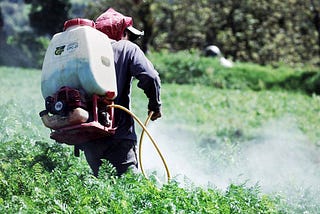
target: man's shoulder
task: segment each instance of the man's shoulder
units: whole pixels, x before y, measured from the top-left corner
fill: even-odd
[[[143,52],[138,45],[132,42],[125,40],[121,40],[112,44],[113,52],[114,50],[115,55],[121,55],[125,54],[125,57],[128,58],[132,58],[141,60],[145,58]]]
[[[123,48],[125,47],[133,50],[135,49],[139,49],[139,46],[136,44],[130,41],[126,40],[118,40],[120,41],[115,41],[111,43],[113,47]]]

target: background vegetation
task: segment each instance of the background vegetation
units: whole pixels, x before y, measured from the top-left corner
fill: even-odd
[[[132,1],[128,0],[117,2],[106,0],[99,0],[99,4],[93,3],[91,10],[95,16],[105,10],[105,5],[110,5],[116,8],[120,8],[128,14],[132,14],[136,19],[143,29],[152,31],[145,36],[150,36],[147,40],[151,46],[157,50],[163,48],[171,50],[182,50],[194,48],[201,49],[213,43],[221,47],[226,56],[230,57],[235,60],[265,64],[276,63],[281,62],[285,64],[303,63],[307,61],[318,62],[319,53],[320,18],[319,20],[320,3],[312,0],[305,1],[301,0],[280,1],[278,0],[266,1],[262,0],[258,1],[208,0],[194,1],[190,0],[178,1],[157,1],[151,0],[143,1]]]
[[[252,63],[236,63],[234,67],[227,69],[220,64],[219,59],[214,59],[206,57],[202,57],[197,53],[191,53],[187,51],[181,51],[171,54],[166,51],[151,53],[148,56],[155,65],[156,69],[160,72],[162,81],[170,83],[187,84],[199,84],[222,89],[237,89],[244,90],[249,89],[254,90],[275,89],[279,88],[304,92],[310,94],[320,94],[320,76],[318,68],[311,66],[297,67],[283,66],[279,67],[267,66],[262,66]]]
[[[0,64],[19,63],[27,66],[40,67],[43,54],[47,44],[44,39],[49,40],[53,34],[62,30],[62,26],[65,20],[74,17],[82,17],[94,19],[109,7],[113,7],[123,13],[134,17],[135,25],[146,32],[140,43],[143,51],[154,50],[159,51],[165,49],[171,51],[189,50],[193,49],[202,50],[208,45],[214,44],[221,48],[224,54],[235,61],[250,62],[261,64],[285,64],[294,65],[309,64],[318,65],[320,56],[320,1],[308,0],[292,0],[284,1],[278,0],[266,1],[262,0],[254,1],[243,0],[239,1],[227,0],[203,0],[199,1],[185,0],[181,1],[135,0],[112,1],[106,0],[85,1],[75,0],[62,1],[50,0],[46,1],[30,0],[2,0],[0,4],[0,24],[1,45],[12,51],[1,55]],[[10,57],[4,57],[8,55],[19,59],[10,61]],[[14,52],[9,47],[18,48]]]

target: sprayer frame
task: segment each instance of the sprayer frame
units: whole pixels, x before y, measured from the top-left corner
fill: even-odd
[[[91,141],[102,137],[109,136],[114,134],[116,129],[114,126],[114,108],[108,108],[110,119],[111,117],[111,125],[107,126],[102,125],[98,120],[98,102],[103,102],[106,106],[114,104],[113,100],[108,100],[106,97],[109,95],[101,97],[95,94],[92,97],[92,121],[87,122],[75,125],[67,126],[59,129],[53,130],[50,135],[50,138],[60,143],[64,143],[70,145],[76,145]]]

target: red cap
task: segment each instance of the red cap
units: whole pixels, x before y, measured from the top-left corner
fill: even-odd
[[[133,19],[130,17],[125,16],[111,8],[108,9],[108,10],[99,16],[96,20],[96,29],[104,33],[110,38],[119,41],[122,37],[125,29],[128,27],[133,25]]]
[[[95,28],[95,24],[94,21],[87,19],[79,18],[76,18],[69,20],[64,23],[64,30],[63,28],[64,32],[67,28],[74,26],[89,26]]]

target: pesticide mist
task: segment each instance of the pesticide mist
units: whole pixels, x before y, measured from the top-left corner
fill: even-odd
[[[255,136],[252,140],[235,144],[223,139],[208,139],[209,142],[201,143],[198,136],[182,129],[171,127],[179,127],[178,125],[150,124],[149,128],[157,142],[167,161],[167,162],[173,178],[182,182],[188,180],[196,185],[203,186],[210,185],[224,190],[229,184],[244,184],[251,186],[256,184],[260,186],[262,192],[269,193],[286,197],[289,203],[298,206],[319,206],[320,182],[320,150],[315,146],[310,144],[307,139],[299,129],[293,119],[287,118],[283,118],[279,120],[270,121],[265,124],[256,132]],[[153,148],[151,143],[145,140],[143,147],[143,162],[145,170],[156,171],[160,174],[164,173],[164,169],[158,156]]]

